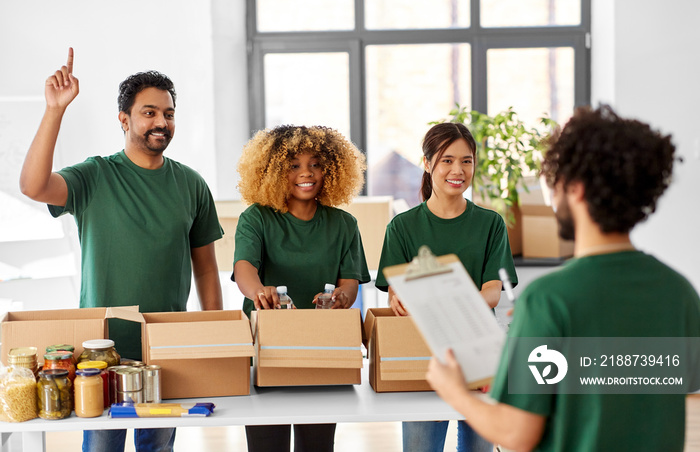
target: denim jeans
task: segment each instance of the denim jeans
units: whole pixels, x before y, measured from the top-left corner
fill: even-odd
[[[403,422],[403,452],[443,452],[449,421],[427,421],[425,422]],[[492,452],[494,446],[477,434],[468,424],[463,421],[458,421],[458,439],[457,452]]]
[[[126,430],[84,430],[83,437],[82,452],[123,452],[125,448]],[[172,452],[175,439],[175,428],[163,428],[159,429],[134,429],[134,438],[135,450],[138,452]]]

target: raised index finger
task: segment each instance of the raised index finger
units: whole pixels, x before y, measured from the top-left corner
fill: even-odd
[[[73,70],[74,52],[72,47],[69,47],[67,63],[68,74],[72,74]]]

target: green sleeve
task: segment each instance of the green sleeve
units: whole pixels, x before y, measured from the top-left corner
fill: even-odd
[[[203,179],[199,179],[197,186],[198,187],[197,198],[197,206],[196,215],[189,233],[190,245],[193,248],[204,246],[209,244],[219,239],[223,236],[223,230],[219,222],[215,204],[211,192]]]
[[[94,156],[81,163],[61,169],[58,174],[63,177],[67,185],[68,193],[68,197],[65,206],[48,206],[50,212],[52,216],[57,217],[66,213],[77,215],[82,214],[88,206],[99,181],[100,173],[99,161]]]
[[[499,268],[505,268],[509,275],[513,288],[517,285],[518,281],[508,237],[506,225],[504,221],[500,215],[496,215],[492,227],[492,231],[489,235],[489,244],[482,274],[482,281],[485,282],[500,279],[499,272]]]
[[[240,215],[236,229],[235,236],[234,264],[241,260],[247,261],[260,271],[263,263],[263,238],[264,232],[262,218],[258,210],[251,206]],[[233,274],[231,279],[235,281]]]
[[[347,226],[353,230],[353,237],[349,247],[344,254],[340,263],[339,276],[340,279],[357,279],[359,283],[365,283],[371,280],[366,260],[360,233],[357,224],[356,219],[353,218],[353,222]]]
[[[387,291],[389,285],[383,273],[384,268],[405,263],[410,261],[413,257],[407,257],[404,252],[405,248],[401,233],[397,233],[395,221],[392,220],[387,226],[380,259],[377,277],[375,284],[377,288],[383,291]]]

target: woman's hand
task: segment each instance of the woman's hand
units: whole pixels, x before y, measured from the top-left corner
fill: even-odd
[[[265,309],[272,309],[279,306],[279,297],[276,290],[276,287],[272,286],[265,286],[258,290],[253,300],[256,310]]]
[[[392,310],[396,316],[406,316],[410,315],[397,296],[391,287],[389,287],[389,303]]]

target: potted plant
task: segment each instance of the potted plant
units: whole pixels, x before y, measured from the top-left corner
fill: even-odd
[[[476,176],[473,182],[473,198],[477,203],[486,205],[503,216],[509,228],[509,234],[518,227],[517,223],[519,200],[519,190],[529,191],[525,181],[527,176],[535,176],[539,170],[548,133],[527,125],[521,121],[511,107],[504,111],[492,116],[476,111],[469,111],[464,107],[458,106],[448,113],[451,117],[446,121],[465,124],[470,130],[476,142]],[[543,130],[552,130],[558,126],[555,121],[547,117],[539,118]],[[511,237],[511,245],[514,254],[520,254],[520,237]],[[446,122],[442,120],[430,124]]]

